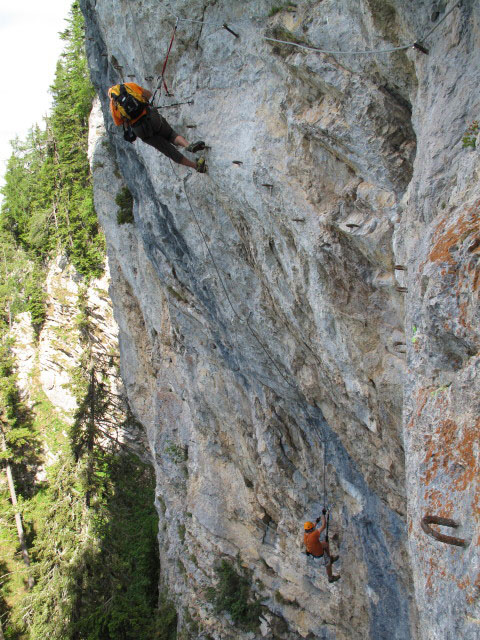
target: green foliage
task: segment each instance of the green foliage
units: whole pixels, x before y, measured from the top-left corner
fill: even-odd
[[[39,447],[38,441],[32,429],[32,418],[30,410],[21,399],[16,382],[16,375],[13,368],[13,359],[10,349],[9,340],[5,340],[0,346],[0,443],[4,439],[6,447],[5,451],[0,450],[0,458],[9,460],[14,469],[18,469],[20,477],[28,484],[38,461],[37,451]]]
[[[133,208],[133,197],[127,186],[125,186],[118,192],[115,201],[119,208],[117,214],[117,221],[119,225],[130,223],[134,223]]]
[[[431,397],[436,397],[440,394],[447,390],[450,387],[451,383],[445,385],[443,385],[435,389],[430,393]]]
[[[158,519],[153,504],[155,482],[152,469],[124,450],[114,445],[108,446],[102,436],[102,425],[110,405],[107,389],[100,383],[95,384],[95,371],[86,369],[83,374],[87,384],[82,384],[80,374],[75,388],[81,397],[69,440],[63,448],[60,462],[49,469],[49,486],[43,491],[41,509],[33,500],[30,512],[36,535],[32,551],[36,581],[33,591],[26,596],[24,603],[29,639],[75,640],[81,638],[100,640],[117,638],[121,640],[150,640],[155,634],[159,558],[157,539]]]
[[[464,135],[462,139],[463,148],[476,148],[476,140],[479,130],[479,125],[478,121],[473,121],[466,130]]]
[[[216,568],[218,583],[215,588],[211,587],[208,589],[207,596],[209,600],[213,603],[215,612],[218,613],[225,611],[229,613],[235,625],[247,631],[253,631],[257,630],[259,623],[259,617],[261,613],[261,605],[259,601],[255,599],[251,587],[250,579],[245,575],[236,570],[233,564],[222,558],[221,564]]]
[[[43,288],[44,275],[42,270],[35,264],[25,283],[25,296],[27,309],[31,315],[31,321],[36,334],[38,336],[46,317],[46,294]]]
[[[281,6],[276,6],[272,7],[268,15],[270,17],[272,17],[283,10],[283,7]]]
[[[158,523],[154,503],[154,479],[152,470],[131,454],[112,435],[123,423],[116,421],[115,402],[105,378],[113,367],[94,362],[90,346],[95,341],[86,296],[81,294],[77,323],[84,349],[81,366],[72,373],[72,386],[79,403],[72,427],[66,426],[40,388],[32,390],[33,408],[25,407],[17,389],[10,344],[6,336],[17,313],[29,311],[37,334],[45,320],[44,265],[61,251],[87,280],[102,273],[105,249],[93,205],[91,178],[86,154],[88,119],[93,94],[84,53],[84,29],[78,1],[74,0],[67,29],[62,35],[65,45],[52,88],[53,108],[44,130],[34,125],[24,141],[14,140],[7,169],[0,220],[0,414],[7,450],[0,456],[9,461],[13,470],[35,581],[34,589],[26,590],[26,571],[19,553],[13,510],[4,484],[0,482],[0,544],[2,551],[0,594],[0,613],[6,640],[176,640],[177,616],[174,606],[163,596],[158,607]],[[38,471],[45,468],[46,479],[38,480]],[[49,452],[48,465],[44,449]]]
[[[291,2],[286,3],[286,4],[278,6],[273,6],[270,11],[268,15],[270,17],[272,17],[277,14],[285,10],[288,11],[293,11],[296,9],[297,5]]]
[[[180,522],[177,526],[178,533],[180,541],[183,543],[185,539],[186,530],[186,526],[184,524],[180,524]]]
[[[179,464],[188,460],[188,448],[178,445],[169,440],[165,448],[165,452],[171,459],[175,464]]]
[[[177,626],[178,620],[176,610],[172,602],[168,600],[167,594],[164,591],[160,596],[158,609],[156,613],[155,622],[155,631],[153,636],[153,640],[177,640]]]
[[[156,515],[152,507],[153,477],[151,471],[129,454],[100,454],[96,472],[103,471],[103,484],[99,489],[100,495],[91,509],[85,509],[85,487],[79,481],[82,462],[66,456],[55,469],[51,483],[45,495],[43,514],[36,520],[37,536],[33,549],[37,581],[33,590],[26,599],[28,627],[31,640],[39,640],[48,637],[53,640],[118,638],[128,640],[150,640],[155,606],[158,561],[156,539]]]
[[[93,204],[93,196],[87,152],[88,118],[94,93],[89,77],[84,47],[84,27],[79,5],[76,0],[72,6],[68,29],[60,36],[66,42],[64,51],[57,65],[55,80],[51,88],[53,99],[52,115],[46,119],[46,127],[43,131],[35,124],[24,141],[15,140],[12,144],[12,155],[9,159],[2,192],[4,196],[0,226],[3,232],[0,243],[8,237],[10,242],[22,248],[31,260],[44,263],[54,252],[63,251],[80,273],[88,277],[100,275],[103,269],[105,249]],[[36,322],[40,308],[37,300],[33,303]]]

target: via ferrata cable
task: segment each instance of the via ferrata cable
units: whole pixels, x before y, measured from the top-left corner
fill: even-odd
[[[231,300],[228,290],[209,246],[202,228],[191,203],[186,187],[186,182],[184,179],[184,190],[189,206],[206,248],[216,272],[227,300],[234,314],[240,321],[244,321],[250,332],[256,341],[260,346],[274,367],[289,387],[297,390],[295,386],[291,383],[270,354],[267,348],[251,325],[249,318],[242,318],[236,309]]]

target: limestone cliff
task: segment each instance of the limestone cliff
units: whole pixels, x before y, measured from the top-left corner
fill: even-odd
[[[146,430],[156,469],[162,577],[178,607],[183,637],[213,638],[436,639],[477,637],[480,619],[479,562],[478,321],[480,164],[477,147],[463,147],[462,136],[480,112],[478,88],[480,6],[472,0],[455,3],[395,0],[315,0],[276,7],[268,0],[227,1],[82,0],[91,73],[107,124],[106,133],[96,110],[92,140],[96,207],[107,238],[114,309],[120,332],[121,372],[132,409]],[[207,176],[176,165],[139,140],[129,145],[110,122],[106,89],[123,78],[153,87],[149,77],[160,75],[176,17],[180,19],[165,78],[175,97],[161,96],[162,113],[183,136],[207,141]],[[208,597],[219,559],[239,558],[264,609],[256,632],[236,629],[227,613],[214,612]],[[330,540],[340,556],[341,581],[329,586],[323,568],[302,554],[302,523],[319,515],[324,501],[323,457],[326,456],[326,498],[331,507]],[[419,525],[424,514],[452,517],[462,525],[455,535],[467,540],[468,548],[451,547],[426,536]],[[386,50],[419,40],[438,24],[422,45],[429,53],[412,48],[369,55],[322,54],[265,38],[336,51]],[[118,225],[115,197],[127,186],[133,197],[133,223]]]
[[[108,290],[110,279],[108,269],[102,277],[94,279],[86,285],[82,277],[64,256],[59,256],[48,266],[46,278],[46,317],[37,340],[31,322],[30,314],[26,312],[19,314],[11,329],[13,341],[12,349],[16,365],[18,387],[27,403],[35,403],[34,397],[37,392],[43,393],[58,417],[68,424],[72,422],[77,403],[72,387],[72,376],[75,368],[81,366],[82,338],[78,318],[83,306],[88,313],[95,339],[93,354],[97,357],[107,354],[116,354],[118,347],[118,329],[114,319]],[[110,377],[109,389],[115,393],[122,393],[121,379],[115,374],[117,367],[113,361],[105,373]]]

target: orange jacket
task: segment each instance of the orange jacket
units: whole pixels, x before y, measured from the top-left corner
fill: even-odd
[[[119,126],[125,123],[132,125],[138,120],[146,114],[147,110],[146,107],[143,111],[138,117],[133,120],[128,120],[122,117],[117,108],[114,101],[111,96],[110,88],[108,94],[110,98],[110,108],[113,120],[116,125]],[[144,89],[139,85],[130,81],[129,83],[124,83],[125,85],[130,87],[131,89],[140,93],[146,98],[149,99],[150,95],[151,95],[149,91]]]
[[[320,539],[321,531],[316,528],[313,532],[305,533],[304,536],[304,543],[306,547],[307,552],[311,553],[314,556],[318,557],[322,556],[324,552]]]

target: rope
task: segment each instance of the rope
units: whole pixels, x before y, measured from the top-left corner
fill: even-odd
[[[340,50],[328,50],[289,41],[281,40],[263,36],[264,40],[292,46],[318,53],[333,55],[371,55],[391,53],[417,47],[422,42],[429,38],[434,31],[441,25],[452,12],[463,0],[458,0],[434,27],[429,30],[423,37],[407,44],[386,49],[376,50],[352,50],[348,51]],[[179,17],[166,8],[167,12],[179,22],[187,22],[212,25],[212,26],[225,27],[225,23],[218,23],[209,21],[189,19]],[[242,20],[236,20],[231,23],[236,24],[242,22],[251,22],[252,19],[246,19]]]
[[[326,454],[327,444],[325,440],[324,443],[324,455],[323,470],[324,490],[324,499],[323,501],[324,507],[325,509],[327,504],[326,495]]]
[[[461,4],[462,0],[458,0],[432,28],[420,39],[401,46],[386,49],[368,50],[352,50],[348,51],[338,50],[328,50],[301,44],[263,36],[263,40],[296,47],[301,49],[318,53],[333,55],[373,55],[397,52],[415,47],[427,53],[420,45],[434,33],[454,10]],[[274,367],[289,387],[297,391],[296,386],[292,384],[281,370],[256,332],[251,325],[249,318],[244,319],[237,311],[231,300],[229,293],[194,210],[187,190],[185,177],[184,184],[184,190],[191,212],[216,272],[227,300],[235,316],[240,322],[244,321],[248,329]],[[219,23],[203,20],[198,20],[179,17],[166,8],[165,9],[176,21],[161,73],[160,78],[168,96],[169,91],[165,81],[164,75],[176,33],[179,22],[187,22],[211,25],[228,29],[226,23]],[[326,440],[324,446],[324,508],[327,508],[326,481]],[[129,3],[127,2],[135,29],[145,69],[146,64],[141,43]],[[327,509],[326,539],[328,543],[328,533],[330,513]],[[303,338],[304,344],[317,359],[315,354]],[[247,22],[252,20],[237,20],[232,23]],[[153,97],[153,101],[157,92],[158,86]],[[178,177],[172,166],[173,173]]]
[[[403,50],[414,47],[417,42],[402,46],[388,49],[380,50],[345,51],[335,50],[326,50],[288,41],[280,40],[268,37],[264,37],[265,40],[277,43],[293,46],[318,53],[334,55],[355,55],[368,54],[370,55],[375,54],[390,53]]]
[[[191,203],[186,186],[186,177],[184,180],[184,191],[194,219],[218,277],[230,307],[235,316],[240,322],[245,321],[247,327],[254,338],[260,346],[276,370],[286,383],[292,388],[296,390],[296,386],[292,384],[281,370],[256,332],[252,327],[248,318],[244,319],[237,311],[231,300],[228,290],[221,275],[215,259],[211,251],[204,233]]]
[[[324,450],[323,471],[324,493],[323,500],[324,508],[327,512],[326,517],[326,529],[325,540],[328,544],[329,540],[329,534],[328,536],[329,526],[330,510],[327,504],[327,499],[326,476],[326,471],[327,449],[327,440],[324,440]],[[325,564],[327,564],[327,560],[325,557]]]
[[[405,50],[410,48],[414,48],[427,39],[444,21],[450,14],[463,0],[458,0],[452,7],[431,30],[421,38],[407,44],[387,49],[379,50],[367,50],[345,51],[325,50],[296,43],[287,41],[279,40],[267,37],[263,38],[266,40],[283,44],[289,45],[319,53],[334,55],[365,55],[382,54],[395,52]]]
[[[441,25],[453,11],[456,8],[460,5],[463,0],[458,0],[434,26],[419,39],[404,45],[385,49],[367,50],[334,50],[324,49],[299,43],[262,36],[262,39],[267,41],[299,48],[310,52],[332,55],[369,55],[386,54],[406,50],[410,48],[415,48],[426,54],[429,52],[421,44],[431,36]],[[165,7],[165,11],[176,20],[172,36],[163,67],[161,75],[157,77],[157,82],[160,78],[165,88],[167,97],[170,94],[164,78],[164,74],[179,22],[186,22],[210,25],[226,29],[238,38],[238,34],[229,29],[226,23],[219,23],[211,21],[182,18]],[[135,20],[133,16],[130,4],[127,0],[127,3],[135,30],[145,70],[147,67],[142,47]],[[248,18],[250,19],[235,20],[230,24],[250,23],[256,18]],[[153,96],[155,97],[158,89],[158,85]]]
[[[177,20],[174,27],[171,39],[166,56],[163,66],[162,71],[160,76],[164,86],[166,93],[167,97],[170,93],[166,84],[164,76],[169,56],[173,43],[175,37],[178,24],[178,18]]]
[[[143,62],[145,71],[146,71],[147,67],[145,58],[144,56],[140,38],[138,32],[135,19],[134,19],[131,8],[129,0],[126,1],[127,5],[129,9],[130,14],[135,30]]]
[[[458,0],[455,5],[452,6],[452,7],[432,29],[425,35],[423,37],[422,41],[426,40],[444,21],[457,6],[461,4],[462,0]]]

